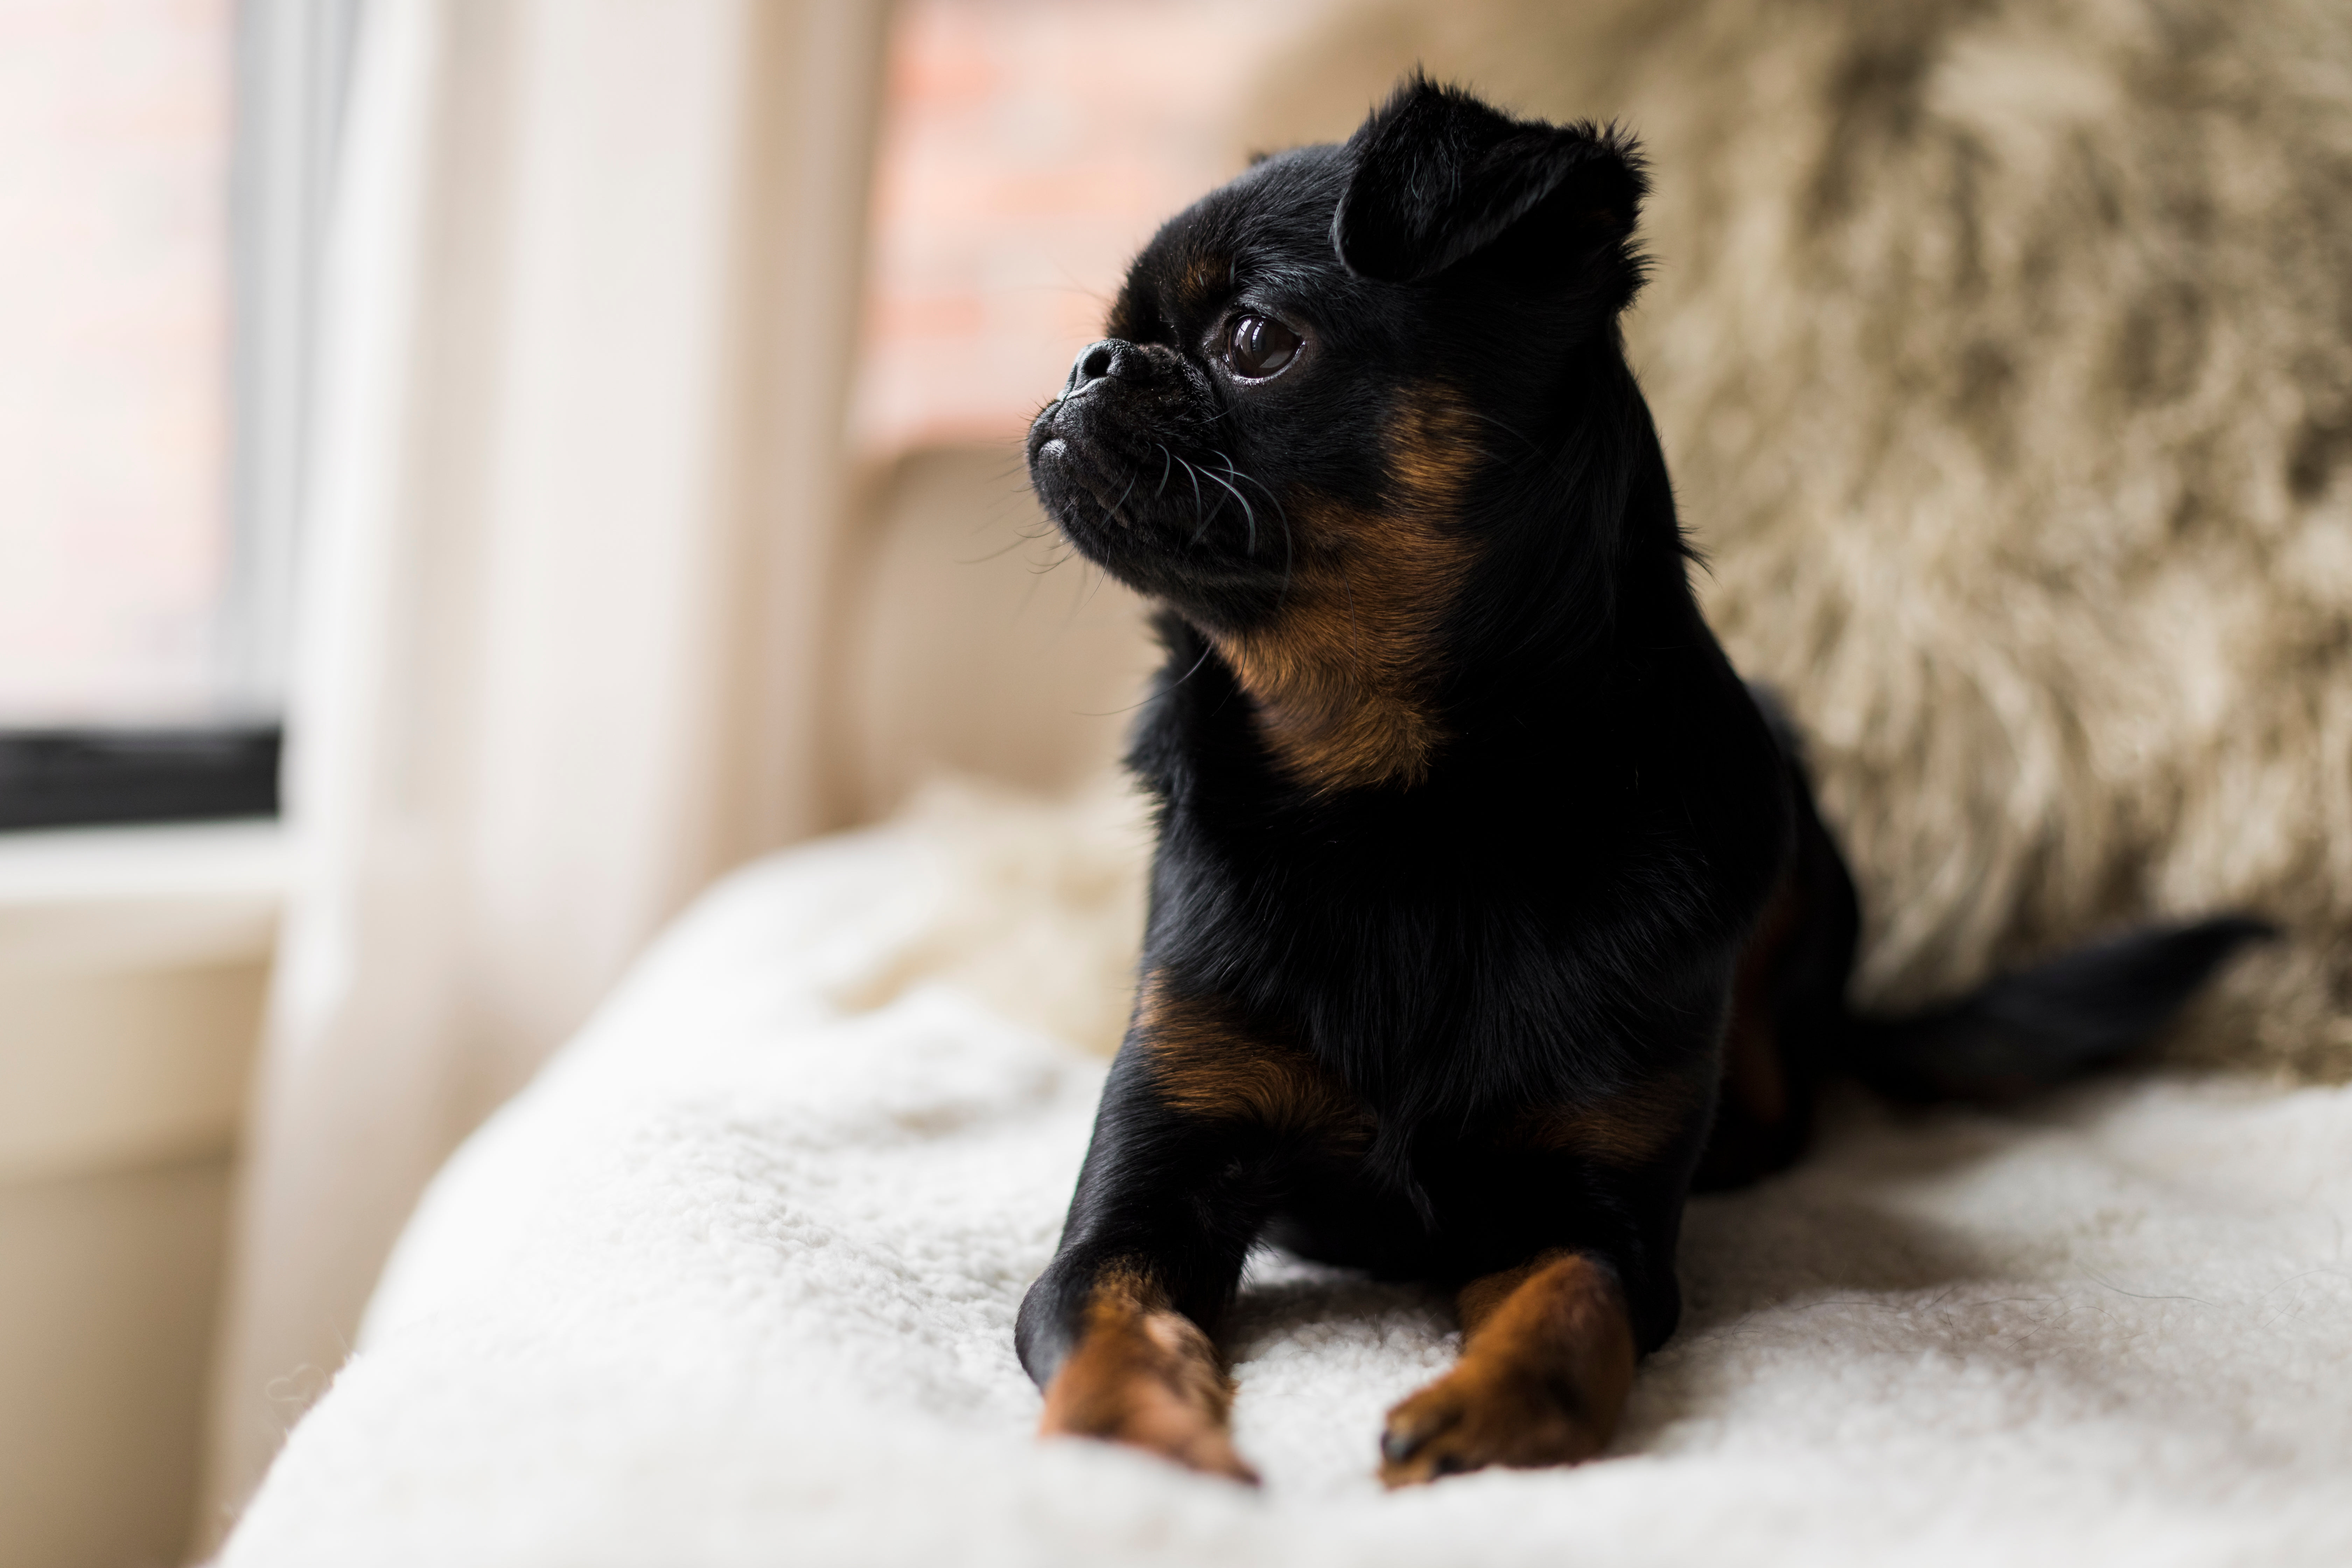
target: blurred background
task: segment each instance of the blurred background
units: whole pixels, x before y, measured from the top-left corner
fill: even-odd
[[[0,1561],[20,1565],[173,1563],[205,1547],[333,1363],[399,1219],[437,1158],[579,1020],[629,954],[709,876],[753,852],[885,812],[927,771],[956,763],[1050,788],[1106,763],[1143,660],[1128,603],[1047,563],[1020,476],[1018,438],[1155,223],[1238,166],[1231,121],[1259,60],[1318,11],[1304,0],[909,0],[909,4],[403,4],[395,0],[0,0]],[[346,1090],[256,1068],[289,904],[320,919],[309,994],[278,1001],[273,1055],[354,1063],[388,1054]],[[625,597],[628,646],[575,684],[543,663]],[[952,647],[1004,695],[1002,729],[922,675]],[[280,816],[281,737],[297,752],[296,826]],[[247,1242],[232,1246],[239,1151],[248,1172]],[[726,605],[747,571],[788,582]],[[206,1410],[224,1378],[208,1493]],[[304,1127],[273,1145],[256,1113]],[[561,832],[510,831],[552,806]]]
[[[660,925],[720,872],[801,838],[885,816],[940,773],[1064,792],[1107,771],[1150,655],[1131,597],[1058,551],[1026,493],[1018,441],[1156,224],[1265,149],[1340,136],[1416,61],[1528,113],[1624,117],[1653,150],[1654,284],[1628,327],[1709,573],[1702,591],[1737,659],[1790,693],[1872,907],[1863,999],[1916,997],[2121,919],[2242,904],[2289,921],[2297,939],[2244,971],[2172,1047],[2175,1064],[2339,1080],[2352,1073],[2352,24],[2306,0],[1959,5],[1957,0],[0,0],[0,1561],[30,1568],[176,1563],[206,1550],[341,1360],[382,1260],[435,1166],[574,1029]]]

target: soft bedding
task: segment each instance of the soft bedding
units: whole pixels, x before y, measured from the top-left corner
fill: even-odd
[[[357,1352],[299,1427],[225,1552],[230,1568],[286,1564],[1265,1563],[2308,1564],[2352,1563],[2352,1091],[2158,1078],[2099,1084],[2017,1115],[1897,1116],[1857,1100],[1833,1106],[1819,1152],[1788,1177],[1691,1205],[1681,1259],[1688,1305],[1682,1332],[1647,1364],[1611,1455],[1572,1471],[1486,1473],[1389,1496],[1371,1479],[1380,1413],[1448,1362],[1451,1325],[1437,1298],[1261,1255],[1231,1327],[1238,1442],[1266,1479],[1256,1494],[1097,1445],[1033,1441],[1037,1402],[1010,1348],[1013,1310],[1050,1251],[1084,1145],[1134,936],[1139,830],[1098,807],[1046,808],[943,796],[906,822],[800,849],[735,876],[681,920],[585,1032],[441,1173],[386,1273]]]

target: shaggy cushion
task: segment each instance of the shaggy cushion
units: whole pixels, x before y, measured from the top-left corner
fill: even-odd
[[[1623,119],[1649,147],[1656,189],[1644,226],[1657,268],[1628,329],[1707,574],[1707,607],[1741,668],[1780,686],[1812,736],[1827,808],[1851,849],[1866,897],[1864,1001],[1912,1002],[1968,984],[1990,966],[2136,917],[2249,907],[2292,923],[2295,940],[2246,963],[2177,1044],[2188,1057],[2352,1077],[2352,24],[2336,0],[1460,0],[1350,6],[1275,68],[1244,140],[1262,147],[1339,136],[1415,60],[1530,113]]]
[[[1691,1205],[1682,1262],[1690,1307],[1682,1333],[1647,1364],[1612,1456],[1572,1470],[1484,1474],[1389,1496],[1371,1479],[1381,1411],[1448,1363],[1451,1324],[1433,1297],[1261,1257],[1233,1325],[1238,1440],[1267,1478],[1258,1494],[1094,1444],[1034,1442],[1038,1400],[1011,1352],[1014,1307],[1050,1252],[1088,1131],[1108,1033],[1132,956],[1138,831],[1123,819],[961,801],[902,826],[816,846],[733,879],[687,917],[551,1069],[470,1142],[435,1184],[377,1295],[359,1352],[297,1430],[225,1552],[227,1568],[824,1564],[2331,1564],[2352,1561],[2352,1373],[2345,1359],[2352,1089],[2276,1090],[2222,1081],[2116,1083],[2020,1116],[1896,1120],[1863,1104],[1843,1107],[1819,1156],[1788,1178]]]

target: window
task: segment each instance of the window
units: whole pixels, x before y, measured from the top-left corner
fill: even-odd
[[[0,0],[0,337],[11,349],[0,361],[0,828],[273,812],[308,362],[325,204],[357,16],[356,0]]]

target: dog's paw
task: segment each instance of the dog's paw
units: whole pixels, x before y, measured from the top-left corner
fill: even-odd
[[[1139,1448],[1201,1473],[1220,1476],[1252,1487],[1260,1483],[1255,1470],[1238,1455],[1223,1420],[1151,1379],[1136,1382],[1095,1406],[1084,1423],[1047,1419],[1041,1426],[1041,1436],[1083,1436]]]
[[[1538,1468],[1575,1463],[1597,1455],[1607,1443],[1615,1413],[1592,1411],[1568,1375],[1500,1358],[1472,1358],[1391,1409],[1381,1442],[1381,1480],[1390,1488],[1423,1484],[1444,1476],[1489,1467]]]
[[[1175,1312],[1158,1311],[1105,1324],[1091,1334],[1057,1373],[1047,1391],[1039,1435],[1090,1437],[1141,1448],[1192,1469],[1255,1486],[1260,1479],[1234,1448],[1227,1422],[1232,1390],[1204,1334]]]

